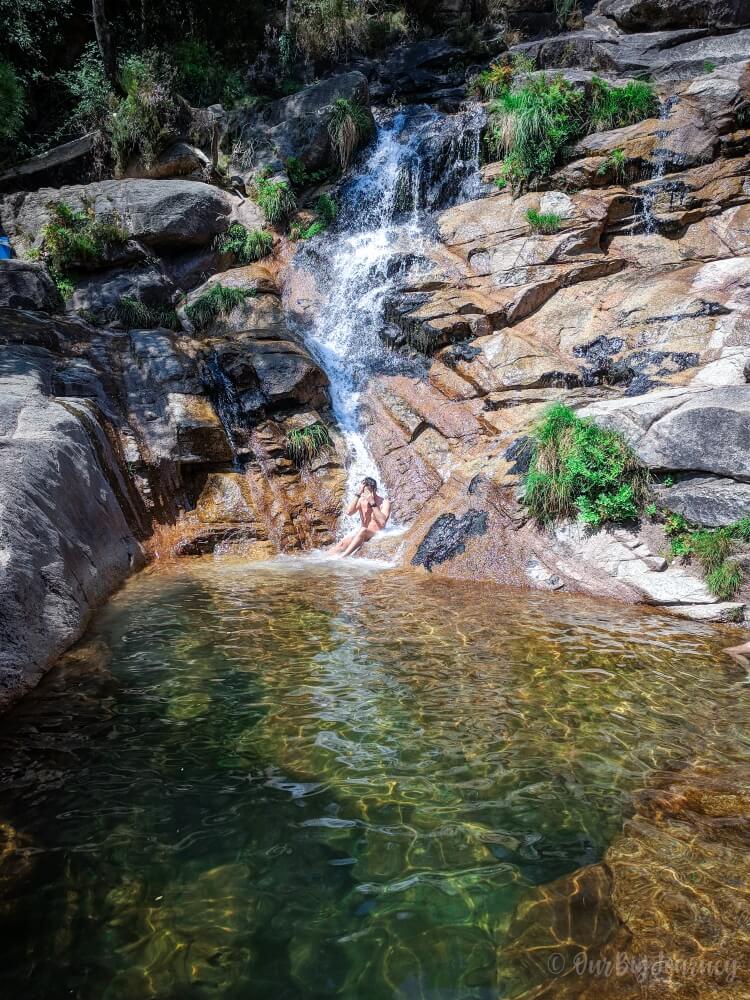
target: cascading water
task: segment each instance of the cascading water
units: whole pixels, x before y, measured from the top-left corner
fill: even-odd
[[[656,147],[651,161],[652,167],[651,179],[644,188],[641,215],[636,225],[647,235],[653,235],[658,231],[659,223],[654,211],[655,202],[661,191],[668,163],[675,160],[675,154],[670,151]],[[675,102],[671,99],[661,103],[659,114],[659,121],[665,121],[668,117]],[[661,130],[656,133],[658,139],[664,138],[670,134],[667,130]]]
[[[339,190],[340,214],[336,228],[301,250],[294,265],[313,273],[320,302],[313,316],[300,318],[300,334],[329,378],[332,409],[349,451],[348,486],[350,493],[364,476],[378,474],[360,427],[358,411],[360,392],[371,373],[404,370],[410,363],[387,347],[381,335],[386,327],[384,300],[407,270],[419,266],[421,253],[432,240],[431,212],[479,196],[482,190],[479,167],[483,111],[477,107],[449,117],[424,106],[418,106],[387,114],[379,121],[376,141],[364,158],[359,172]]]
[[[232,456],[232,463],[234,471],[242,471],[243,466],[239,454],[239,450],[235,428],[242,423],[242,412],[239,400],[233,384],[222,368],[218,357],[214,351],[204,362],[203,377],[228,441]]]

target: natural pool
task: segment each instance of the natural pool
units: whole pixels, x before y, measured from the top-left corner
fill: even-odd
[[[744,687],[721,653],[728,632],[631,608],[372,569],[369,565],[284,560],[267,565],[198,560],[141,574],[101,612],[86,641],[0,727],[0,810],[4,995],[39,1000],[68,996],[91,1000],[214,998],[494,998],[517,995],[529,984],[508,956],[512,914],[534,888],[599,858],[621,829],[632,795],[656,770],[682,766],[697,757],[715,768],[750,760]]]

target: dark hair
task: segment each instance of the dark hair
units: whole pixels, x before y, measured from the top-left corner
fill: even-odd
[[[374,492],[377,490],[377,484],[374,478],[370,477],[365,477],[363,480],[363,485]]]

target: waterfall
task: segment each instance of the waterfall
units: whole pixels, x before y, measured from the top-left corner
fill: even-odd
[[[237,472],[243,472],[243,465],[239,456],[239,449],[235,430],[243,421],[241,406],[234,386],[231,380],[222,369],[218,355],[214,351],[205,359],[203,369],[203,379],[225,433],[231,452],[233,469]]]
[[[329,378],[332,409],[347,446],[349,458],[347,487],[350,493],[365,475],[381,480],[361,430],[358,412],[361,391],[371,373],[403,371],[414,364],[387,347],[381,335],[387,325],[383,308],[385,298],[407,271],[420,266],[420,253],[434,239],[431,212],[479,196],[483,188],[478,164],[484,115],[478,106],[449,117],[422,105],[381,115],[375,142],[362,156],[354,176],[339,187],[340,212],[336,227],[298,252],[293,266],[312,272],[320,301],[313,314],[299,317],[299,331],[309,349]],[[350,523],[344,518],[341,527],[348,528]]]
[[[674,161],[675,153],[655,146],[651,162],[652,168],[651,178],[643,190],[642,211],[639,219],[635,225],[647,235],[653,235],[658,231],[659,223],[654,212],[654,204],[661,190],[668,163]],[[661,102],[659,113],[659,120],[664,122],[668,118],[674,103],[674,98]],[[657,139],[665,138],[670,133],[665,130],[660,130],[656,133]]]

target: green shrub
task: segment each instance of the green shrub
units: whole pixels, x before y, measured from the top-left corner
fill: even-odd
[[[588,131],[594,131],[614,129],[634,124],[658,113],[658,101],[652,86],[646,82],[631,80],[621,87],[615,86],[597,77],[593,77],[591,83],[591,97],[589,109],[589,124]]]
[[[203,107],[219,102],[229,107],[233,106],[243,97],[244,89],[240,75],[237,71],[226,66],[220,54],[202,39],[192,36],[181,40],[171,49],[170,56],[175,69],[175,86],[178,92],[194,106]]]
[[[218,249],[223,253],[232,253],[239,264],[243,265],[255,262],[269,255],[273,247],[273,236],[264,230],[247,230],[245,226],[236,222],[229,226],[228,231],[217,240]]]
[[[469,82],[469,88],[470,92],[484,100],[495,100],[510,89],[511,82],[513,75],[513,68],[511,64],[505,63],[494,63],[474,76]]]
[[[247,298],[252,297],[256,294],[254,289],[243,289],[223,285],[217,281],[191,304],[185,308],[186,315],[197,331],[205,330],[217,317],[231,313],[233,309],[242,304]]]
[[[273,225],[281,223],[296,211],[296,199],[288,183],[284,181],[273,181],[267,178],[261,177],[256,181],[256,199],[267,221]]]
[[[314,171],[309,171],[303,161],[296,157],[289,157],[285,163],[286,171],[292,185],[300,189],[323,182],[330,176],[330,169],[322,169]]]
[[[576,516],[582,521],[594,525],[610,522],[616,523],[634,519],[647,498],[649,485],[648,471],[643,467],[620,434],[599,427],[590,420],[578,418],[566,405],[559,403],[550,407],[532,434],[533,449],[531,465],[525,481],[524,501],[532,516],[543,523]]]
[[[327,427],[320,420],[305,427],[291,430],[286,436],[286,450],[288,455],[298,466],[311,461],[323,451],[332,446],[332,440]]]
[[[534,232],[545,234],[552,234],[558,232],[563,221],[563,217],[555,212],[541,213],[533,209],[529,209],[526,213],[526,218]]]
[[[372,115],[368,108],[346,98],[339,97],[334,102],[328,125],[330,139],[341,170],[346,170],[354,153],[372,136],[374,129]]]
[[[0,59],[0,141],[9,141],[17,137],[21,130],[25,116],[26,102],[24,89],[13,66],[7,61]]]
[[[103,263],[107,252],[128,240],[128,235],[116,213],[97,216],[91,206],[86,206],[84,210],[75,210],[62,201],[49,204],[50,219],[41,230],[41,246],[39,257],[44,260],[66,299],[71,296],[73,288],[72,281],[75,272],[82,267],[94,267]]]
[[[177,110],[173,93],[174,71],[164,54],[153,49],[143,54],[127,56],[121,67],[121,82],[126,94],[109,119],[109,132],[117,168],[122,171],[131,157],[138,156],[147,168],[151,167],[166,144],[174,138],[177,116]]]
[[[166,307],[151,307],[134,298],[127,296],[122,296],[115,309],[116,318],[128,329],[145,329],[162,328],[174,330],[180,330],[180,323],[175,309]]]

